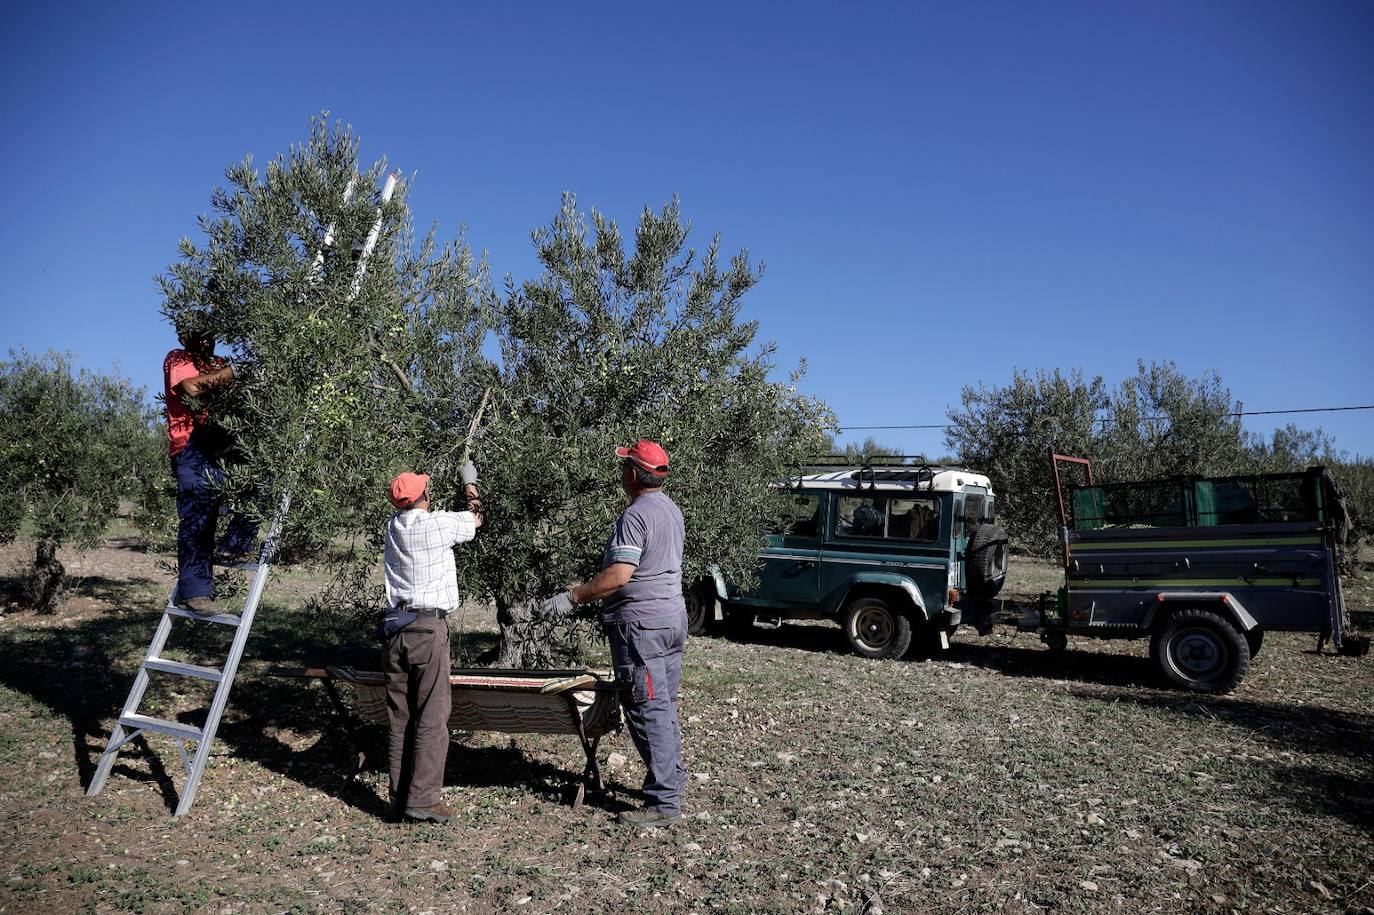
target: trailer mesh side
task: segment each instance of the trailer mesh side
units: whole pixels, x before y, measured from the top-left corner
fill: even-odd
[[[1300,473],[1249,475],[1214,478],[1186,478],[1072,487],[1069,503],[1070,523],[1075,530],[1087,530],[1121,527],[1187,527],[1289,522],[1307,522],[1324,520],[1319,468]]]

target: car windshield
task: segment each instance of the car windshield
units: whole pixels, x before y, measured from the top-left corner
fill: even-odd
[[[934,541],[938,539],[940,527],[940,504],[938,500],[926,498],[901,498],[878,495],[839,496],[833,532],[839,536],[911,541]]]

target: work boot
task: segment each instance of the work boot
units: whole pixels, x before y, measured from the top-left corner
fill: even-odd
[[[430,821],[444,823],[451,821],[456,815],[456,809],[441,802],[439,802],[427,807],[408,807],[404,810],[404,814],[407,819],[418,821]]]
[[[665,827],[676,823],[681,817],[681,812],[662,808],[647,807],[636,810],[621,811],[617,816],[617,822],[624,824],[642,828],[653,827]]]
[[[225,613],[225,609],[209,596],[201,596],[187,599],[181,602],[183,607],[195,613],[205,615],[213,615]]]

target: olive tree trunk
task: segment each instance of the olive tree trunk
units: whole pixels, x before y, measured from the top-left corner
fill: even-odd
[[[537,602],[517,603],[498,597],[496,601],[500,637],[493,667],[516,669],[539,669],[582,665],[590,629],[589,624],[568,614],[552,616],[540,612]]]
[[[51,614],[55,612],[63,597],[65,577],[65,568],[57,556],[58,542],[54,537],[43,537],[37,543],[33,568],[29,578],[28,587],[32,603],[36,611],[41,614]]]

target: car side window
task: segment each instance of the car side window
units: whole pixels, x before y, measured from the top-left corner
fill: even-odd
[[[782,505],[783,515],[770,533],[793,537],[816,538],[818,531],[820,501],[818,494],[793,493],[788,495]]]
[[[967,527],[971,529],[983,522],[986,510],[986,495],[979,493],[968,493],[965,497],[962,519]]]
[[[938,539],[940,526],[940,504],[938,500],[922,498],[914,499],[903,499],[884,496],[840,496],[837,500],[837,508],[833,531],[838,536],[898,540],[933,541]]]

